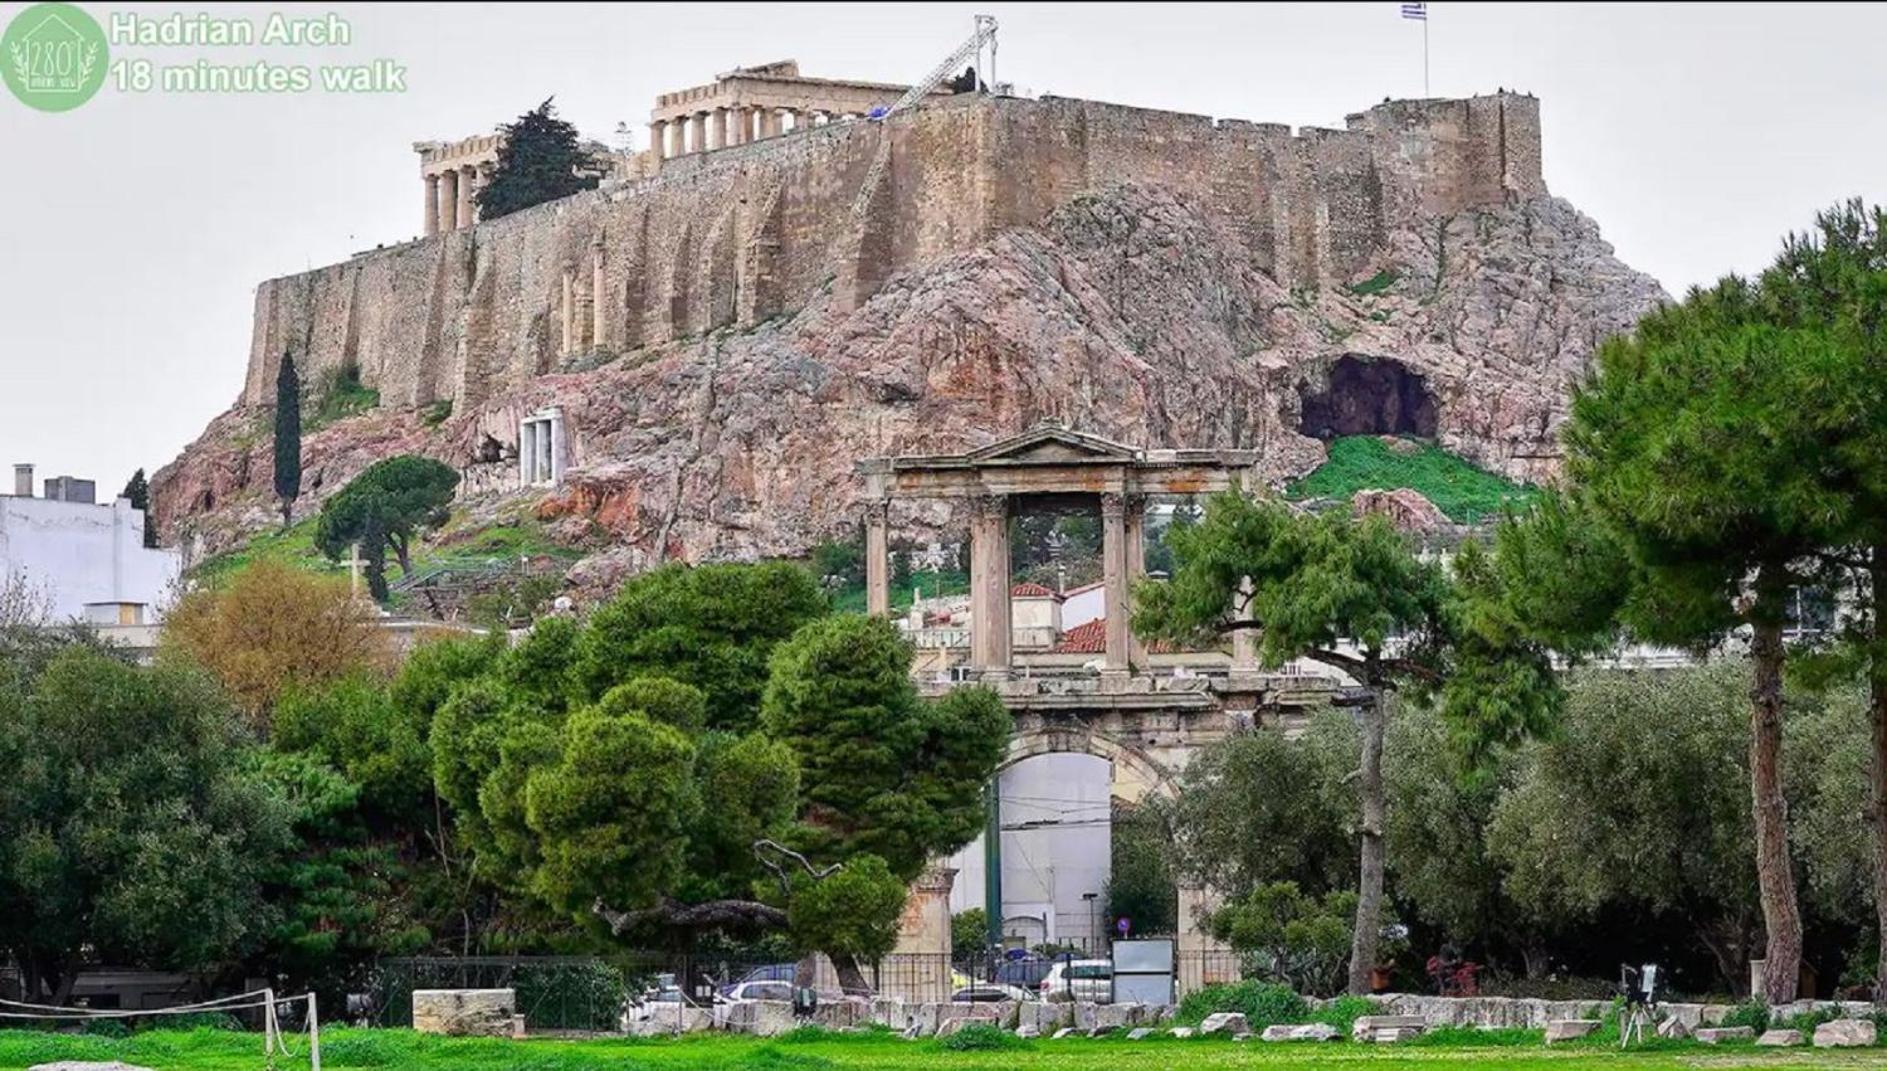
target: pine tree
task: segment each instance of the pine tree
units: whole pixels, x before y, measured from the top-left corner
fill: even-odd
[[[505,136],[491,181],[475,195],[482,220],[491,220],[598,186],[603,164],[581,146],[575,126],[556,117],[551,98],[541,104],[501,129]]]
[[[301,473],[301,401],[299,377],[291,355],[284,352],[277,380],[277,400],[274,418],[274,489],[281,502],[284,529],[292,523],[293,503],[300,493]]]
[[[119,497],[129,500],[130,504],[143,514],[145,522],[143,530],[143,545],[147,548],[154,548],[158,546],[157,533],[150,516],[150,501],[149,486],[144,470],[140,467],[128,482]]]

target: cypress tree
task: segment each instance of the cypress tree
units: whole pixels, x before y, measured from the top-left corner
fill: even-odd
[[[140,467],[128,482],[119,497],[129,500],[132,506],[144,515],[143,544],[146,548],[154,548],[158,546],[157,533],[150,516],[149,485],[144,470]]]
[[[300,380],[291,355],[284,352],[277,380],[277,400],[274,418],[274,489],[281,503],[284,528],[291,526],[293,505],[300,492],[301,476],[301,402]]]
[[[556,117],[551,98],[538,106],[502,128],[505,137],[491,181],[476,194],[481,219],[490,220],[598,186],[602,164],[581,146],[575,126]]]

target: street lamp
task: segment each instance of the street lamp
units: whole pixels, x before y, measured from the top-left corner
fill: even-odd
[[[1088,903],[1090,911],[1090,939],[1091,943],[1090,954],[1095,954],[1094,947],[1098,946],[1100,939],[1096,903],[1099,894],[1095,892],[1083,893],[1081,898]]]

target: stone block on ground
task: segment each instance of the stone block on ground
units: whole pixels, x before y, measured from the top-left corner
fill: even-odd
[[[1072,1027],[1063,1027],[1056,1030],[1052,1036],[1053,1040],[1063,1039],[1072,1036],[1076,1033],[1076,1028]]]
[[[1597,1031],[1602,1024],[1597,1019],[1564,1019],[1548,1022],[1545,1032],[1545,1043],[1549,1045],[1585,1037]]]
[[[1661,1038],[1681,1040],[1691,1038],[1692,1028],[1683,1018],[1672,1016],[1659,1021],[1656,1026],[1656,1035]]]
[[[724,1022],[727,1030],[765,1037],[778,1036],[799,1026],[790,1001],[746,1001],[728,1005]]]
[[[1152,1029],[1147,1027],[1136,1027],[1127,1033],[1127,1040],[1132,1041],[1137,1041],[1145,1039],[1153,1033]]]
[[[1171,1029],[1170,1036],[1181,1039],[1185,1039],[1193,1037],[1195,1033],[1195,1029],[1190,1027],[1176,1027]]]
[[[1756,1045],[1766,1047],[1787,1047],[1801,1045],[1804,1039],[1801,1031],[1793,1029],[1770,1029],[1761,1034],[1756,1040]]]
[[[1020,1038],[1036,1038],[1041,1036],[1041,1032],[1038,1026],[1033,1023],[1026,1022],[1019,1025],[1015,1031],[1015,1035]]]
[[[1289,1040],[1323,1042],[1343,1040],[1343,1031],[1329,1024],[1319,1022],[1299,1025],[1291,1028]]]
[[[1877,1031],[1873,1021],[1858,1019],[1841,1019],[1820,1024],[1814,1031],[1813,1044],[1817,1047],[1866,1047],[1874,1045],[1877,1040]]]
[[[515,990],[508,989],[446,989],[416,990],[412,992],[413,1028],[416,1032],[452,1036],[507,1037],[511,1035],[516,1011]]]
[[[1728,1041],[1750,1040],[1756,1036],[1752,1027],[1742,1027],[1703,1027],[1694,1032],[1695,1039],[1705,1044],[1718,1044]]]
[[[976,1020],[954,1017],[942,1020],[939,1025],[936,1032],[936,1038],[946,1038],[957,1033],[967,1024]]]
[[[1418,1035],[1426,1029],[1427,1018],[1419,1014],[1392,1014],[1385,1015],[1361,1016],[1355,1020],[1352,1030],[1352,1037],[1357,1041],[1391,1043]]]
[[[1278,1042],[1292,1040],[1293,1026],[1286,1024],[1275,1024],[1264,1028],[1260,1035],[1261,1040],[1267,1042]]]
[[[1201,1036],[1224,1034],[1236,1037],[1249,1035],[1251,1031],[1246,1018],[1242,1013],[1232,1012],[1222,1012],[1209,1015],[1201,1022],[1198,1031]]]

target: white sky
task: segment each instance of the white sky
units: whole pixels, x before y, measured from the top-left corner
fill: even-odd
[[[36,461],[41,477],[71,472],[114,492],[135,468],[162,466],[240,393],[255,284],[417,232],[422,202],[412,141],[480,133],[555,94],[562,113],[587,135],[612,141],[618,121],[629,121],[640,145],[655,93],[705,82],[732,66],[796,57],[807,74],[912,81],[965,38],[977,10],[1001,19],[998,76],[1023,90],[1295,125],[1341,125],[1345,113],[1422,90],[1422,29],[1388,0],[1342,5],[733,4],[675,5],[82,5],[106,26],[110,12],[316,15],[337,10],[353,25],[353,45],[337,49],[113,48],[113,60],[328,63],[391,58],[407,66],[407,93],[395,95],[190,96],[119,93],[111,84],[74,112],[42,115],[0,92],[0,485],[10,492],[12,462]],[[1842,196],[1887,200],[1887,64],[1879,60],[1887,7],[1827,5],[1471,4],[1431,3],[1432,95],[1448,97],[1515,87],[1541,96],[1547,184],[1597,220],[1624,260],[1676,291],[1767,262],[1782,235]],[[23,6],[0,4],[0,23]]]

